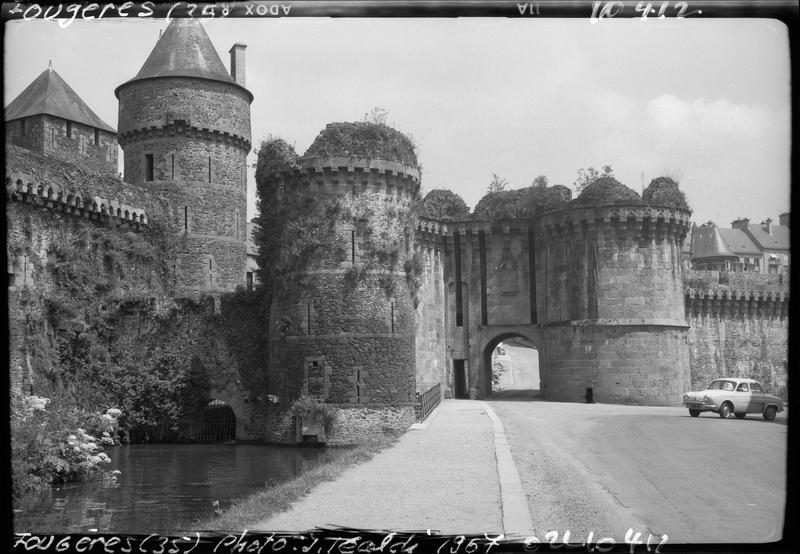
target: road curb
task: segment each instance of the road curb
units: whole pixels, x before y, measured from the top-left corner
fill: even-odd
[[[500,485],[503,529],[506,536],[534,536],[534,528],[529,509],[528,504],[501,420],[490,406],[486,402],[480,401],[482,406],[492,422],[497,469]]]

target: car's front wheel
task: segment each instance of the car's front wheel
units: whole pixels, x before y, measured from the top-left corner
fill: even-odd
[[[775,406],[771,406],[767,407],[763,414],[763,418],[768,421],[771,421],[775,419],[777,412],[777,410]]]
[[[732,408],[730,403],[726,402],[725,403],[724,402],[720,408],[719,413],[719,414],[721,418],[728,418],[732,412]]]
[[[689,409],[689,413],[691,417],[697,417],[700,415],[701,411],[702,410],[694,409]]]

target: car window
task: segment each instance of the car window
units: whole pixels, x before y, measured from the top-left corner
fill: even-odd
[[[727,391],[734,391],[735,386],[733,382],[728,381],[724,381],[723,384],[722,390]]]
[[[763,392],[761,388],[760,384],[756,383],[751,383],[750,388],[752,392]]]
[[[714,381],[708,386],[708,390],[721,390],[722,388],[723,381]]]
[[[744,392],[749,392],[749,388],[747,383],[742,383],[738,386],[737,391]]]

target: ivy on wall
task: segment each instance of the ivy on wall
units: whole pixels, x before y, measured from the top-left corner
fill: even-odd
[[[24,322],[25,363],[30,365],[33,393],[52,399],[54,403],[72,405],[79,409],[118,408],[123,411],[118,424],[121,436],[125,441],[174,440],[185,436],[187,422],[207,401],[208,379],[196,356],[209,341],[199,333],[188,333],[182,327],[180,314],[195,308],[180,306],[172,299],[170,261],[177,234],[169,226],[153,222],[141,231],[101,226],[93,222],[70,218],[60,218],[50,212],[20,206],[14,214],[15,225],[24,232],[10,232],[7,246],[10,256],[25,255],[33,265],[34,283],[19,292],[18,319]]]

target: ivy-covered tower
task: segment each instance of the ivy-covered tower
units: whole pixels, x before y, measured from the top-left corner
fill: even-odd
[[[251,147],[250,130],[250,104],[254,97],[245,87],[244,45],[236,44],[231,49],[231,75],[225,68],[201,24],[195,19],[175,19],[165,30],[137,75],[117,88],[115,92],[119,102],[119,143],[124,152],[124,177],[127,182],[145,185],[167,202],[173,223],[180,237],[173,265],[177,293],[187,293],[229,291],[244,283],[246,248],[246,157]]]
[[[284,163],[274,163],[266,146],[261,149],[257,177],[261,201],[262,231],[273,239],[273,291],[270,350],[270,389],[280,396],[279,406],[285,409],[299,395],[349,408],[362,407],[410,406],[415,398],[415,304],[412,205],[420,187],[420,173],[413,145],[405,136],[384,124],[362,123],[329,123],[302,157],[297,157],[284,142]],[[280,229],[268,230],[276,221],[275,204],[287,218]],[[275,195],[273,206],[265,205],[269,194]]]

